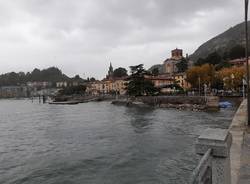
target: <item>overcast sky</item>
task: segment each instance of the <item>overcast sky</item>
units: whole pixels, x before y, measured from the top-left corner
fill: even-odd
[[[51,66],[59,67],[63,72],[71,76],[78,74],[85,78],[91,76],[98,78],[104,77],[108,70],[109,62],[112,62],[114,68],[119,67],[126,67],[137,64],[144,63],[147,68],[154,64],[162,63],[164,59],[169,58],[171,50],[177,47],[183,49],[184,53],[193,53],[199,45],[234,25],[243,21],[244,0],[0,0],[0,73],[15,71],[30,71],[34,68],[45,68]]]

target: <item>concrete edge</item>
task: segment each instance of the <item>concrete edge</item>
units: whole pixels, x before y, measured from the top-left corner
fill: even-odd
[[[229,128],[229,131],[232,135],[232,140],[233,138],[232,145],[230,151],[231,152],[230,156],[231,164],[231,180],[232,184],[237,184],[240,172],[241,160],[241,155],[244,137],[244,134],[246,130],[247,116],[246,117],[247,109],[247,99],[243,100],[243,101],[235,114],[235,115]]]

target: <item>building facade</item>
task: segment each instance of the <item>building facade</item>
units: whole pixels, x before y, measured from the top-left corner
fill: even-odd
[[[18,98],[27,97],[28,95],[28,90],[26,86],[4,86],[0,87],[0,98]]]
[[[173,74],[178,72],[178,70],[176,66],[177,63],[180,62],[183,57],[183,50],[181,49],[175,48],[177,49],[172,50],[171,53],[171,58],[166,59],[163,64],[163,72],[169,74]]]
[[[105,79],[101,81],[97,81],[90,83],[87,87],[86,92],[89,94],[93,95],[110,94],[116,94],[125,95],[126,93],[126,83],[129,82],[124,79],[126,78],[117,78],[115,79]]]

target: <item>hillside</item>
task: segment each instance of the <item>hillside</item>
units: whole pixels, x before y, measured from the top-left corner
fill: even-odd
[[[214,52],[217,51],[222,57],[225,52],[229,52],[229,50],[237,45],[241,45],[244,46],[245,41],[244,36],[245,38],[244,27],[244,23],[241,23],[237,25],[233,27],[232,27],[223,33],[215,37],[201,45],[194,53],[190,56],[191,60],[196,61],[200,58],[204,58],[208,56],[209,54]],[[248,25],[250,31],[250,24],[249,26]]]
[[[55,67],[49,67],[51,68],[43,69],[44,70],[35,69],[31,72],[23,73],[25,72],[17,72],[19,73],[13,72],[7,73],[0,75],[0,86],[9,85],[16,85],[25,84],[26,82],[41,81],[39,82],[45,81],[54,83],[60,81],[80,80],[84,80],[77,76],[75,78],[71,78],[64,74],[63,74],[61,70]]]

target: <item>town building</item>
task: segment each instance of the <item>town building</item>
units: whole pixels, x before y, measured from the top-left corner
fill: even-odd
[[[147,79],[151,81],[154,85],[155,87],[159,88],[170,85],[174,83],[174,79],[171,77],[167,75],[159,75],[157,76],[145,76],[145,79]]]
[[[39,89],[49,88],[52,87],[52,82],[42,81],[36,81],[32,82],[27,82],[27,86],[30,88],[34,88]]]
[[[159,88],[163,88],[167,86],[171,86],[172,85],[177,84],[182,88],[185,90],[189,89],[190,88],[190,84],[186,81],[186,74],[184,73],[176,73],[172,75],[168,74],[162,74],[155,76],[145,76],[145,78],[151,80],[153,83],[155,87]]]
[[[56,82],[56,88],[61,88],[72,87],[82,85],[85,83],[80,81],[74,80],[72,81],[64,81]]]
[[[229,61],[229,63],[232,65],[230,66],[242,67],[240,66],[245,66],[246,64],[246,58],[237,58],[239,59],[234,59]],[[250,63],[250,59],[248,62]]]
[[[101,81],[95,81],[87,85],[86,93],[93,95],[110,94],[116,94],[125,95],[126,93],[126,84],[127,82],[125,78],[115,78],[111,79],[105,79]]]
[[[56,82],[56,88],[64,88],[68,86],[68,83],[65,81],[59,81],[61,82]]]
[[[177,49],[172,50],[171,53],[171,58],[166,59],[163,64],[163,72],[169,74],[177,73],[178,72],[178,68],[176,66],[177,63],[180,62],[183,57],[183,50],[181,49],[175,48]]]
[[[0,87],[0,98],[18,98],[27,97],[28,95],[28,90],[26,86],[4,86]]]
[[[190,88],[191,87],[190,83],[188,83],[186,79],[187,79],[187,77],[186,73],[177,73],[172,76],[172,77],[176,82],[179,86],[186,90]]]

